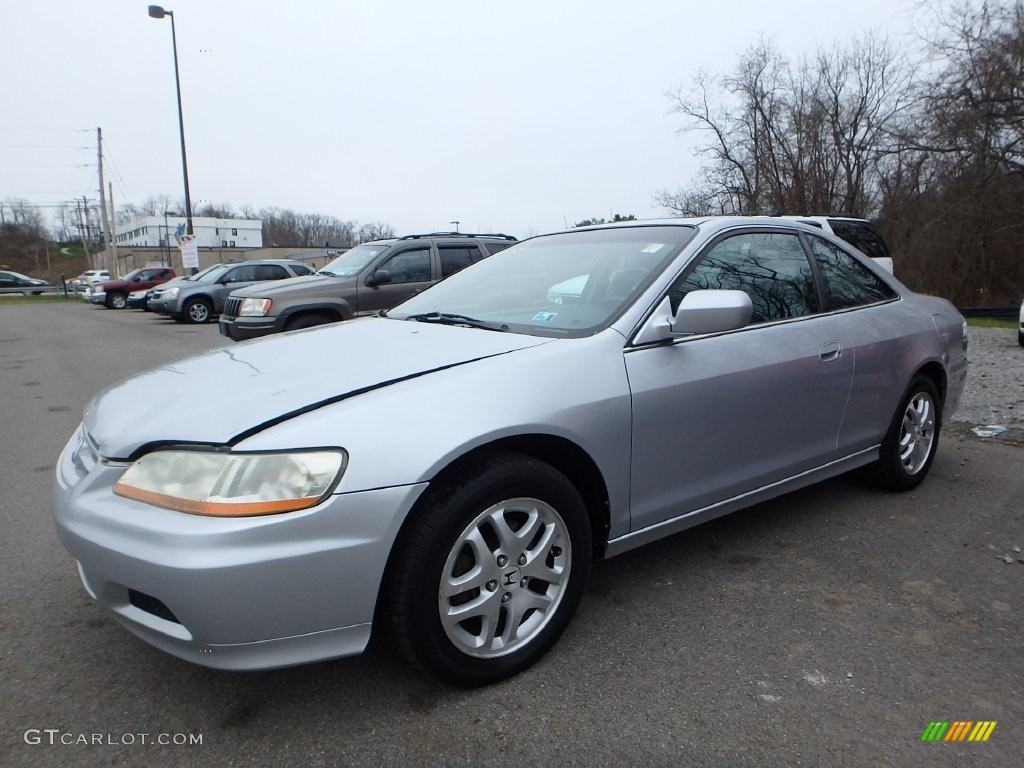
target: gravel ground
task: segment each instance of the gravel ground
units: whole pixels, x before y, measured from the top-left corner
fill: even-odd
[[[1024,347],[1019,346],[1016,331],[1011,329],[970,327],[969,332],[969,343],[968,354],[969,365],[967,381],[959,408],[952,418],[953,422],[965,422],[971,425],[1000,425],[1024,430]]]

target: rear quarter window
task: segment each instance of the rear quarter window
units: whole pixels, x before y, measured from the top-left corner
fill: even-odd
[[[809,236],[811,249],[825,283],[827,310],[844,309],[872,304],[897,298],[896,292],[855,258],[837,246],[819,237]]]

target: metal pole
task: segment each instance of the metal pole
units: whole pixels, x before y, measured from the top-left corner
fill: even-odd
[[[112,188],[112,182],[108,182],[109,219],[110,227],[110,241],[114,267],[116,268],[118,256],[116,230],[116,214],[114,202],[114,198]]]
[[[105,232],[104,253],[104,261],[113,276],[116,271],[116,260],[113,255],[112,248],[113,240],[111,230],[111,221],[106,204],[103,173],[102,140],[101,128],[97,127],[97,156],[99,179],[99,193],[102,216],[101,222]]]
[[[184,186],[186,213],[187,222],[186,227],[187,234],[194,235],[188,176],[182,106],[179,71],[176,43],[176,35],[174,17],[172,11],[165,11],[166,15],[171,16],[172,34],[172,44],[174,55],[175,77],[176,84],[180,139]]]

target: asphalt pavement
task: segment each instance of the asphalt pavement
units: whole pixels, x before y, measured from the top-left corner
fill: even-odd
[[[365,765],[672,766],[1020,766],[1024,761],[1024,475],[1024,448],[956,429],[944,436],[928,480],[912,494],[889,495],[846,476],[752,508],[596,565],[579,612],[558,645],[536,667],[505,683],[472,692],[445,688],[408,669],[385,645],[356,658],[269,672],[229,673],[194,666],[149,647],[129,634],[89,599],[53,530],[48,495],[56,457],[95,392],[138,371],[224,345],[215,324],[189,327],[134,310],[113,311],[74,302],[0,307],[0,766],[358,766]],[[996,721],[986,742],[921,741],[933,721]],[[178,409],[173,392],[153,392],[152,397]],[[231,399],[211,380],[207,397]]]

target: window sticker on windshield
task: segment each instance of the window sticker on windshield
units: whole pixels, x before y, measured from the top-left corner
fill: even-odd
[[[554,312],[542,312],[537,313],[532,319],[533,321],[538,322],[549,322],[556,317],[558,313]]]
[[[642,249],[641,253],[656,253],[664,247],[665,243],[651,243]]]

